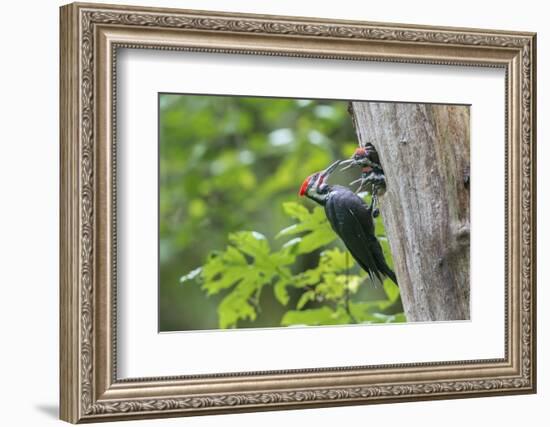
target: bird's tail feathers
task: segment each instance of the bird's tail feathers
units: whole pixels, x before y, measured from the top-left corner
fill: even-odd
[[[368,271],[368,276],[364,279],[369,281],[371,286],[376,289],[383,287],[383,282],[386,277],[390,278],[395,284],[395,285],[399,286],[395,273],[389,268],[387,270],[382,272],[374,271]]]
[[[368,275],[364,280],[369,282],[370,287],[377,289],[381,288],[383,285],[383,276],[377,271],[368,271]]]

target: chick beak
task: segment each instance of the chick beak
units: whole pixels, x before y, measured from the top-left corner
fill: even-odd
[[[344,171],[354,166],[355,164],[354,160],[352,159],[347,159],[349,160],[345,160],[341,162],[340,161],[340,165],[348,165],[339,170]]]

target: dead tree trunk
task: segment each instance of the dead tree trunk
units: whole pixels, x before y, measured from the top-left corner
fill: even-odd
[[[381,214],[386,230],[400,287],[403,304],[408,321],[425,321],[470,319],[470,254],[469,133],[469,108],[465,106],[363,102],[352,102],[352,110],[359,142],[370,142],[377,148],[386,178],[387,192],[380,199]]]

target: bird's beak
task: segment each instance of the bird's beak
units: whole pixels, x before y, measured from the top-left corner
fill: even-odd
[[[320,176],[324,179],[328,178],[336,169],[341,162],[341,160],[338,160],[336,161],[324,170],[322,171]]]
[[[355,163],[353,159],[347,159],[349,160],[345,160],[341,162],[340,161],[340,165],[348,165],[339,170],[344,171],[350,168],[355,165]]]

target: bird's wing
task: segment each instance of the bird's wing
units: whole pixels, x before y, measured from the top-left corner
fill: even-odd
[[[369,275],[374,282],[377,278],[381,282],[381,276],[374,257],[370,249],[372,245],[368,236],[372,233],[360,219],[361,209],[368,209],[358,197],[350,191],[349,193],[334,194],[329,200],[325,206],[327,217],[333,228],[347,247],[351,254],[358,263]]]
[[[348,211],[350,215],[350,225],[358,239],[352,239],[348,242],[345,242],[347,247],[358,262],[369,274],[374,283],[376,277],[380,282],[382,280],[376,260],[376,254],[372,252],[372,249],[379,245],[378,242],[373,246],[373,238],[376,239],[373,234],[369,234],[365,228],[363,223],[358,216],[356,210],[349,206]]]
[[[325,206],[327,217],[333,228],[340,237],[356,261],[369,275],[373,282],[382,281],[381,273],[386,275],[397,284],[395,274],[386,263],[381,246],[374,233],[374,226],[370,210],[363,200],[352,192],[340,190],[331,197]]]
[[[378,271],[379,271],[389,278],[397,285],[397,280],[395,274],[387,264],[385,258],[382,248],[374,232],[374,228],[370,210],[365,206],[353,206],[352,208],[354,211],[357,218],[361,223],[364,229],[368,244]]]

